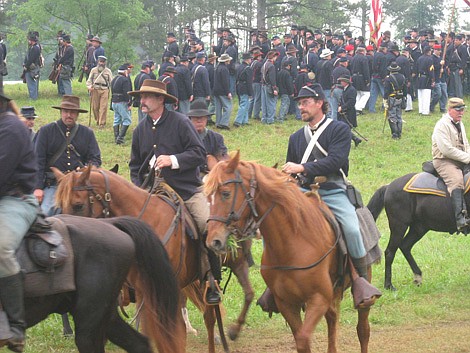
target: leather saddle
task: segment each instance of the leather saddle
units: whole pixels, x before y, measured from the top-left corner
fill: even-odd
[[[403,188],[405,192],[421,194],[425,194],[443,197],[447,197],[448,195],[447,187],[442,179],[434,168],[431,162],[424,162],[423,165],[423,172],[415,174],[406,184]],[[467,193],[470,189],[470,173],[464,173],[464,192]]]
[[[69,234],[66,225],[58,219],[52,217],[47,219],[41,213],[24,238],[16,254],[21,270],[25,276],[25,297],[31,297],[40,296],[60,293],[75,290],[74,271],[74,267],[73,263],[74,257]]]
[[[175,215],[174,222],[171,223],[175,226],[168,231],[172,233],[180,221],[184,222],[183,223],[183,231],[192,239],[199,239],[199,236],[196,224],[193,218],[190,213],[185,206],[182,198],[166,183],[162,181],[159,181],[158,186],[154,190],[155,195],[160,198],[173,208]]]

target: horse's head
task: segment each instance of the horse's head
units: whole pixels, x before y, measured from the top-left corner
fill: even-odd
[[[111,200],[106,172],[92,166],[87,166],[78,171],[74,171],[65,175],[56,168],[52,168],[58,182],[58,186],[56,194],[56,205],[62,209],[62,213],[95,218],[107,217],[109,214],[109,203]]]
[[[254,200],[256,185],[255,175],[253,170],[247,162],[241,162],[238,151],[233,157],[226,161],[219,162],[208,175],[205,184],[205,192],[208,197],[210,204],[210,214],[208,226],[208,235],[206,241],[206,245],[218,254],[226,251],[227,242],[227,238],[230,234],[234,234],[238,239],[252,235],[257,230],[250,227],[253,217],[258,217],[255,207]]]

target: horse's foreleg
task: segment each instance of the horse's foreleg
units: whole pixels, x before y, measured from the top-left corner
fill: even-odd
[[[195,335],[196,337],[198,333],[197,330],[193,328],[190,322],[187,307],[187,299],[186,295],[181,292],[180,296],[180,300],[182,308],[181,307],[182,314],[186,329],[186,333],[190,333]]]
[[[358,322],[356,328],[357,333],[359,341],[360,341],[361,349],[361,353],[368,353],[368,348],[370,335],[370,331],[369,318],[368,320],[370,308],[366,308],[368,309],[358,309]]]
[[[327,299],[320,294],[314,294],[306,304],[306,311],[303,324],[302,322],[300,312],[301,306],[296,304],[283,302],[276,297],[276,303],[281,313],[288,323],[291,329],[295,339],[297,351],[299,353],[311,353],[310,340],[313,331],[321,319],[326,313],[329,307],[329,303]]]
[[[325,315],[326,320],[328,329],[328,353],[337,353],[337,348],[336,344],[337,342],[337,335],[339,318],[341,297],[342,297],[342,288],[339,288],[335,293],[335,298]]]
[[[236,340],[240,332],[242,327],[245,323],[248,310],[254,298],[254,291],[249,280],[249,269],[247,261],[243,261],[240,265],[232,270],[236,276],[244,292],[244,305],[241,312],[238,317],[236,323],[232,325],[229,329],[228,334],[231,340]]]
[[[209,349],[208,350],[209,353],[215,353],[215,334],[214,330],[215,326],[215,316],[213,307],[211,306],[206,305],[204,312],[204,322],[207,330],[208,338]]]
[[[411,227],[409,231],[400,245],[400,249],[405,257],[413,272],[414,276],[414,283],[419,286],[422,282],[422,272],[420,269],[411,253],[413,246],[426,234],[427,230],[420,227],[415,226]]]

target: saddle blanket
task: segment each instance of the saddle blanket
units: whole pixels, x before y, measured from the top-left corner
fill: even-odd
[[[361,233],[363,240],[364,245],[366,252],[366,264],[370,266],[377,263],[381,261],[382,252],[379,245],[379,242],[381,235],[374,220],[372,215],[367,207],[364,206],[356,209],[356,213],[358,217],[360,228]],[[347,255],[347,248],[346,241],[342,235],[339,242],[339,247],[343,255]]]
[[[444,197],[448,196],[447,188],[445,184],[441,178],[434,175],[430,173],[425,172],[421,172],[413,176],[406,184],[403,188],[405,192],[422,194],[426,194]],[[464,190],[466,194],[470,189],[470,173],[467,173],[464,177]]]
[[[23,240],[18,250],[16,255],[22,271],[25,277],[25,297],[36,297],[73,291],[77,288],[75,287],[74,266],[74,260],[73,251],[67,227],[62,221],[53,217],[47,218],[52,224],[52,229],[56,231],[62,235],[64,243],[68,251],[68,256],[65,262],[62,266],[54,268],[53,271],[47,272],[42,268],[36,265],[30,257],[26,239]]]

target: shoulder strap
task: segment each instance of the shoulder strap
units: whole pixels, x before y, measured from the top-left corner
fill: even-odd
[[[198,65],[195,69],[193,74],[191,78],[192,83],[194,84],[194,80],[196,76],[196,74],[198,70],[202,65]]]
[[[66,149],[68,145],[72,145],[71,142],[77,133],[79,124],[77,124],[73,127],[69,136],[67,138],[57,123],[55,121],[55,125],[65,140],[64,142],[49,161],[46,168],[47,169],[54,165],[54,164],[63,153]],[[73,151],[80,157],[80,156],[77,151],[73,147]]]
[[[317,143],[317,141],[320,136],[326,128],[332,121],[332,119],[327,118],[325,122],[323,124],[316,132],[313,136],[307,124],[304,129],[304,131],[309,134],[307,135],[311,138],[309,143],[305,151],[301,161],[301,164],[306,163],[308,159],[311,154],[314,147]]]

